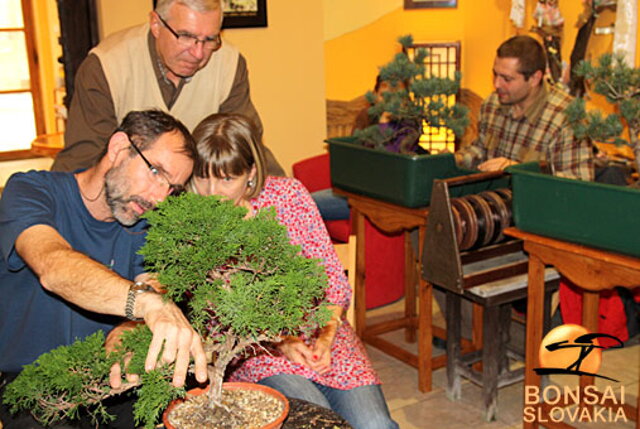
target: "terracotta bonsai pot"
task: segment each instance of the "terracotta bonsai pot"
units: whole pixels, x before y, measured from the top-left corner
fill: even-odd
[[[243,382],[225,382],[223,385],[223,390],[258,390],[275,397],[282,402],[284,406],[281,414],[273,421],[263,426],[262,429],[279,429],[288,415],[289,411],[289,403],[286,397],[281,393],[270,387],[259,384]],[[165,429],[177,429],[169,421],[168,417],[173,408],[184,401],[186,399],[179,399],[171,402],[163,414],[162,418]],[[209,388],[195,388],[187,392],[187,398],[193,396],[204,394]]]

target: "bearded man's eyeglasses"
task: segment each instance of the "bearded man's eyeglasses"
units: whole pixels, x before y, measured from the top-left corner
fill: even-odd
[[[157,182],[161,182],[164,186],[168,186],[170,191],[170,195],[174,196],[182,194],[185,190],[185,186],[178,184],[172,184],[169,180],[164,172],[159,168],[155,166],[144,156],[142,152],[133,142],[129,136],[128,138],[131,145],[147,166],[152,176]]]

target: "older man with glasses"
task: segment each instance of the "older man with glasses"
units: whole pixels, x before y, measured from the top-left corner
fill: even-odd
[[[101,330],[107,334],[125,318],[145,321],[154,334],[145,365],[147,369],[154,369],[162,349],[161,360],[176,363],[173,382],[177,386],[184,385],[190,358],[194,357],[196,377],[201,383],[206,380],[206,360],[200,339],[178,307],[155,292],[153,279],[143,272],[143,259],[137,252],[144,242],[146,222],[140,220],[141,215],[171,194],[180,191],[192,172],[196,147],[186,127],[166,113],[156,110],[130,112],[110,138],[96,166],[74,173],[35,171],[14,174],[8,181],[0,201],[0,398],[6,384],[16,377],[25,365],[30,364],[40,355],[62,345],[66,345]],[[0,424],[4,429],[41,427],[27,414],[12,416],[0,402]],[[134,427],[130,412],[120,405],[110,411],[119,418],[107,427],[128,428]],[[117,388],[121,382],[119,368],[114,368],[112,385]]]
[[[205,117],[213,113],[240,113],[251,119],[262,133],[262,122],[251,100],[246,60],[235,47],[223,42],[220,34],[223,17],[221,0],[158,0],[155,10],[149,13],[149,22],[111,35],[93,49],[78,69],[65,132],[65,149],[58,154],[52,169],[56,171],[70,171],[91,166],[97,161],[107,142],[111,132],[130,110],[155,108],[168,112],[180,120],[191,130]],[[266,148],[268,173],[272,175],[284,175],[284,171],[270,151]]]

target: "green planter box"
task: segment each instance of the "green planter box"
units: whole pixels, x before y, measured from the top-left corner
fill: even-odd
[[[355,193],[411,208],[428,206],[430,202],[433,180],[455,177],[475,172],[457,168],[453,154],[423,155],[406,155],[367,148],[353,143],[355,138],[349,137],[328,139],[329,146],[331,178],[333,186]],[[509,181],[500,179],[452,188],[451,197],[507,186]]]
[[[541,173],[537,163],[528,163],[511,167],[507,170],[512,174],[513,194],[513,213],[515,225],[521,230],[593,247],[640,257],[640,224],[637,217],[640,212],[640,190],[618,186],[560,178]]]

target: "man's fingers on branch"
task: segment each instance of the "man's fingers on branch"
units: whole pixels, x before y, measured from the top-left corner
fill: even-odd
[[[127,386],[122,386],[122,367],[119,363],[115,363],[110,370],[109,378],[110,386],[114,389],[119,389],[126,390]],[[128,373],[127,370],[128,365],[132,357],[132,353],[127,353],[123,359],[124,363],[125,371],[125,378],[128,385],[134,385],[139,383],[139,374]]]
[[[198,382],[203,383],[207,380],[208,376],[207,371],[207,361],[206,356],[200,337],[196,335],[192,340],[190,350],[191,354],[194,358],[195,366],[195,372],[196,378]]]
[[[196,376],[199,381],[206,381],[206,359],[199,335],[190,325],[180,310],[174,304],[168,304],[160,310],[152,312],[144,317],[153,333],[153,337],[145,363],[145,369],[149,371],[155,368],[160,354],[164,363],[175,363],[173,382],[174,386],[179,387],[183,385],[185,381],[191,355],[193,355],[196,365]]]

